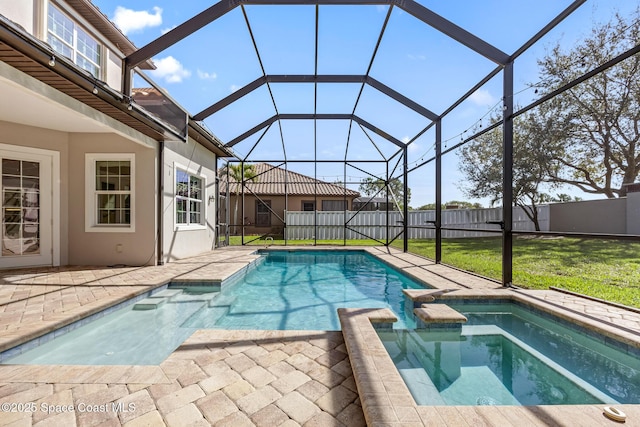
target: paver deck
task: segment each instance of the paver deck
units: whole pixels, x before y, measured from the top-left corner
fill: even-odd
[[[357,335],[354,331],[244,331],[200,330],[194,334],[159,366],[66,366],[0,365],[0,425],[56,425],[63,426],[116,425],[139,426],[147,425],[294,426],[365,426],[364,405],[369,425],[501,425],[615,425],[603,417],[599,405],[572,407],[417,407],[396,381],[388,381],[396,371],[391,367],[374,375],[359,394],[352,364],[361,362],[349,358],[345,342]],[[248,266],[255,258],[255,247],[232,247],[155,267],[75,267],[14,270],[0,272],[0,352],[172,281],[222,280]],[[421,257],[386,248],[366,248],[370,253],[410,275],[450,294],[491,294],[504,292],[497,283],[436,264]],[[605,324],[635,342],[640,341],[640,314],[556,291],[513,291],[566,312],[568,317],[581,316],[594,324]],[[640,425],[640,405],[623,405],[628,417],[626,425]],[[397,404],[391,413],[383,411],[379,386],[390,392]],[[366,332],[366,324],[386,319],[384,312],[370,312],[359,333]],[[375,345],[375,340],[365,333],[364,342]],[[375,363],[386,364],[376,354]]]

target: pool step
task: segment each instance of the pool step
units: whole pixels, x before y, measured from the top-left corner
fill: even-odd
[[[460,328],[462,323],[468,322],[466,317],[454,309],[444,304],[435,304],[424,304],[419,308],[415,308],[413,311],[418,320],[416,328],[430,328],[434,327],[445,328]]]
[[[133,310],[152,310],[156,309],[168,301],[166,298],[150,297],[142,300],[137,303],[133,306]]]
[[[177,296],[171,300],[171,303],[179,303],[200,302],[207,303],[211,300],[215,298],[220,292],[195,293],[190,293],[186,292],[188,293],[183,293]]]
[[[219,292],[221,289],[221,283],[218,281],[175,281],[169,284],[169,289],[183,289],[186,293],[195,294],[201,293]]]
[[[211,328],[216,326],[218,321],[226,315],[228,314],[237,297],[228,295],[217,295],[215,299],[214,297],[207,305],[202,307],[182,323],[181,327]],[[202,314],[206,312],[206,316]]]
[[[404,380],[406,384],[418,405],[446,405],[446,403],[424,368],[398,368],[398,372]]]
[[[150,295],[150,298],[171,298],[177,295],[181,294],[181,291],[177,289],[165,289],[161,291]]]

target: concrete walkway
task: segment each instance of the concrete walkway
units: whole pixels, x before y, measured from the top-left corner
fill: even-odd
[[[283,426],[363,426],[365,419],[342,333],[322,331],[243,331],[201,330],[194,334],[159,366],[66,366],[0,365],[0,425],[79,426],[105,425],[152,426],[160,425]],[[85,268],[57,268],[4,271],[0,276],[0,352],[172,281],[222,280],[245,268],[255,259],[254,248],[233,247],[159,267]],[[489,293],[500,287],[497,283],[438,265],[419,257],[384,248],[368,248],[369,252],[400,269],[441,289],[457,289],[461,292],[482,289]],[[640,314],[553,291],[532,291],[531,296],[603,322],[620,325],[630,334],[640,336]],[[468,425],[493,425],[491,419],[482,417],[482,413],[460,409],[456,416]],[[428,425],[427,419],[392,423],[396,425]],[[639,412],[625,424],[640,425]]]

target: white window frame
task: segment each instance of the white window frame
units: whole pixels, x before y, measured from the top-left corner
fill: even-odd
[[[98,75],[93,77],[104,80],[104,68],[103,63],[106,50],[104,44],[89,31],[81,25],[63,9],[57,5],[53,4],[52,2],[48,2],[47,8],[53,8],[68,19],[73,23],[73,43],[71,46],[57,34],[49,31],[49,10],[47,9],[45,14],[44,41],[48,42],[50,34],[66,46],[71,49],[73,58],[70,58],[72,62],[82,68],[79,64],[77,57],[80,56],[97,67]],[[78,51],[78,30],[80,30],[84,33],[98,45],[100,50],[99,55],[100,55],[99,62],[95,62]],[[90,71],[86,70],[88,72],[93,75]]]
[[[188,230],[205,230],[207,227],[207,206],[208,202],[207,191],[207,176],[192,168],[174,162],[173,167],[173,219],[175,231]],[[195,177],[201,179],[202,185],[202,194],[200,218],[201,218],[201,223],[197,224],[186,224],[177,222],[177,211],[176,213],[178,195],[177,192],[177,171],[181,171]],[[181,198],[187,200],[187,218],[190,219],[189,202],[190,198]]]
[[[135,232],[135,153],[85,153],[85,232],[127,233]],[[129,192],[130,196],[130,224],[98,224],[98,191],[96,188],[96,161],[130,161],[130,188]]]

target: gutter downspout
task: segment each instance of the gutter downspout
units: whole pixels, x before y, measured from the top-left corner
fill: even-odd
[[[158,180],[157,185],[158,185],[157,208],[157,265],[164,265],[163,239],[163,212],[164,190],[164,141],[158,141]]]

